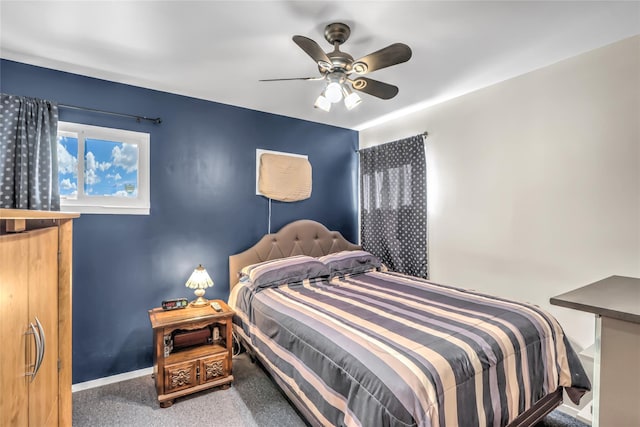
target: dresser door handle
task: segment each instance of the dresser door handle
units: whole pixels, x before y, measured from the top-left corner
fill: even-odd
[[[41,342],[40,351],[40,355],[39,362],[35,370],[34,376],[36,375],[39,370],[44,360],[44,357],[46,349],[46,344],[44,328],[42,327],[41,323],[37,317],[35,317],[35,318],[39,332]]]
[[[34,380],[40,360],[39,361],[41,349],[40,351],[41,344],[40,346],[40,338],[37,330],[35,325],[30,321],[29,326],[31,330],[25,333],[26,335],[33,334],[36,351],[36,360],[33,366],[33,371],[25,373],[25,376],[31,376],[30,383]]]

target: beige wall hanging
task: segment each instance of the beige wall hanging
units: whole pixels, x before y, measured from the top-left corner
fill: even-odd
[[[310,197],[312,189],[312,168],[307,156],[303,155],[257,149],[256,152],[256,194],[265,196],[270,199],[286,202],[291,202],[304,200]]]

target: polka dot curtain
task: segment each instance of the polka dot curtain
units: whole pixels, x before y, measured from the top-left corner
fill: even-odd
[[[424,139],[423,134],[413,137],[365,149],[360,150],[361,206],[361,243],[364,249],[379,257],[390,270],[428,279],[426,180],[426,165]]]
[[[58,181],[57,144],[58,106],[54,103],[44,100],[4,94],[0,94],[0,208],[51,210],[60,210]]]

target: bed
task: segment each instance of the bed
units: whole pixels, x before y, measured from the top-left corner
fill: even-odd
[[[265,235],[255,246],[229,258],[231,288],[229,303],[235,311],[234,331],[250,354],[258,359],[311,426],[532,426],[563,402],[563,389],[575,404],[591,386],[586,374],[557,321],[545,311],[533,306],[386,271],[376,258],[344,239],[342,235],[310,220],[300,220],[289,224],[276,233]]]

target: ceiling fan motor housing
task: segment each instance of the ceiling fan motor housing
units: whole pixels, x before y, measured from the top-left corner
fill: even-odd
[[[331,45],[335,45],[335,43],[342,44],[349,38],[350,34],[350,27],[343,23],[331,23],[333,24],[328,24],[325,28],[324,34],[325,38]]]
[[[340,70],[349,71],[353,62],[353,57],[347,53],[337,50],[327,53],[327,55],[331,60],[333,70]],[[321,72],[322,72],[321,67],[319,67]]]

